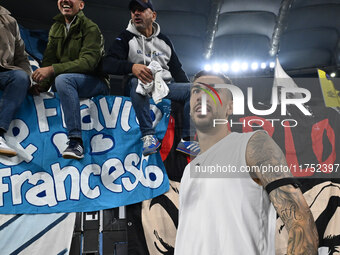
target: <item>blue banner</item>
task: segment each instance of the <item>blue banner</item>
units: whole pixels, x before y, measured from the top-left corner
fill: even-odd
[[[140,129],[130,99],[125,97],[103,96],[81,100],[80,104],[83,135],[85,150],[85,157],[79,161],[63,159],[61,154],[67,146],[67,137],[63,114],[57,94],[48,92],[36,97],[27,96],[23,105],[17,114],[5,136],[8,145],[17,151],[18,155],[11,158],[4,156],[0,156],[0,214],[17,214],[40,213],[95,211],[139,202],[162,194],[169,189],[169,183],[164,166],[159,153],[144,157],[142,153],[142,145]],[[170,101],[165,100],[157,105],[151,104],[151,115],[153,119],[157,137],[161,139],[165,134],[170,114]]]

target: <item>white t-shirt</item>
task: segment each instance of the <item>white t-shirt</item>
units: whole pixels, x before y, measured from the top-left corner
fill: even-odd
[[[197,157],[186,167],[181,181],[180,192],[179,223],[176,239],[175,255],[245,255],[271,255],[275,254],[274,246],[276,213],[264,188],[253,181],[248,172],[235,177],[235,173],[222,172],[228,168],[233,170],[238,169],[244,169],[246,165],[245,153],[248,142],[254,132],[242,134],[238,133],[231,133],[213,146],[208,150]],[[193,178],[197,173],[197,169],[207,170],[207,166],[215,166],[215,170],[221,170],[219,174],[209,174],[205,173],[199,178]]]

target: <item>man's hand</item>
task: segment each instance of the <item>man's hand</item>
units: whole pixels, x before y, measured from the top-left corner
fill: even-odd
[[[36,82],[38,83],[41,82],[46,79],[54,75],[54,70],[52,66],[50,66],[46,67],[40,68],[34,71],[32,75],[32,79]]]
[[[298,255],[302,254],[309,255],[316,255],[318,252],[318,234],[313,216],[305,199],[300,189],[295,188],[291,185],[285,185],[271,191],[269,197],[277,212],[284,223],[289,235],[287,251],[287,255]],[[290,171],[284,172],[286,171],[261,172],[261,167],[265,166],[273,168],[276,166],[283,166],[280,169],[288,168],[284,155],[278,145],[265,132],[256,132],[251,138],[248,143],[246,154],[246,158],[248,166],[257,166],[260,171],[252,173],[252,177],[258,178],[262,184],[264,186],[276,180],[284,178],[293,177]]]
[[[29,93],[34,96],[38,96],[40,94],[39,87],[36,83],[35,85],[32,85],[28,90]]]
[[[39,84],[35,84],[31,86],[28,91],[31,95],[36,96],[40,95],[41,92],[45,92],[49,90],[46,88],[42,88],[44,87],[39,86]]]
[[[153,75],[151,71],[146,65],[140,64],[134,64],[132,67],[132,73],[140,80],[145,84],[149,83],[153,81]]]

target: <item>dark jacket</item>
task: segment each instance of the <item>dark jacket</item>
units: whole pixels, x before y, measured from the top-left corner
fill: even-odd
[[[106,73],[116,75],[126,75],[132,73],[132,68],[133,64],[143,64],[148,65],[153,60],[157,61],[163,68],[163,79],[166,81],[173,79],[177,82],[188,82],[188,79],[184,71],[171,42],[164,34],[160,33],[160,27],[155,21],[153,24],[153,34],[147,38],[144,35],[140,34],[130,20],[128,28],[118,36],[112,44],[107,54],[103,60],[103,71]]]
[[[29,75],[31,75],[31,68],[27,56],[25,52],[25,46],[23,41],[20,36],[20,33],[18,25],[15,19],[10,16],[10,12],[6,9],[0,5],[0,63],[0,67],[4,69],[15,70],[23,70]]]
[[[61,13],[54,17],[55,22],[50,29],[48,44],[43,57],[42,66],[44,67],[53,65],[55,76],[65,73],[80,73],[100,76],[97,70],[98,65],[104,53],[104,39],[97,25],[92,21],[86,17],[81,10],[76,16],[75,20],[72,23],[68,33],[67,31],[64,17]],[[42,87],[50,86],[54,78],[50,80],[43,82]]]

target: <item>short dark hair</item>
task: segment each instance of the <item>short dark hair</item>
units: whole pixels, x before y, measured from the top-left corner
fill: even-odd
[[[224,74],[220,72],[217,72],[211,71],[202,70],[200,71],[194,75],[193,80],[193,82],[199,78],[203,76],[214,76],[219,78],[222,79],[225,84],[233,85],[233,83],[231,79],[227,76]],[[228,91],[227,93],[230,97],[231,100],[233,100],[233,96],[230,90],[228,89],[226,90]]]
[[[220,72],[216,72],[210,71],[202,70],[200,71],[194,75],[193,80],[194,81],[203,76],[213,76],[221,78],[225,83],[226,84],[233,84],[231,79],[227,76],[224,74]]]

